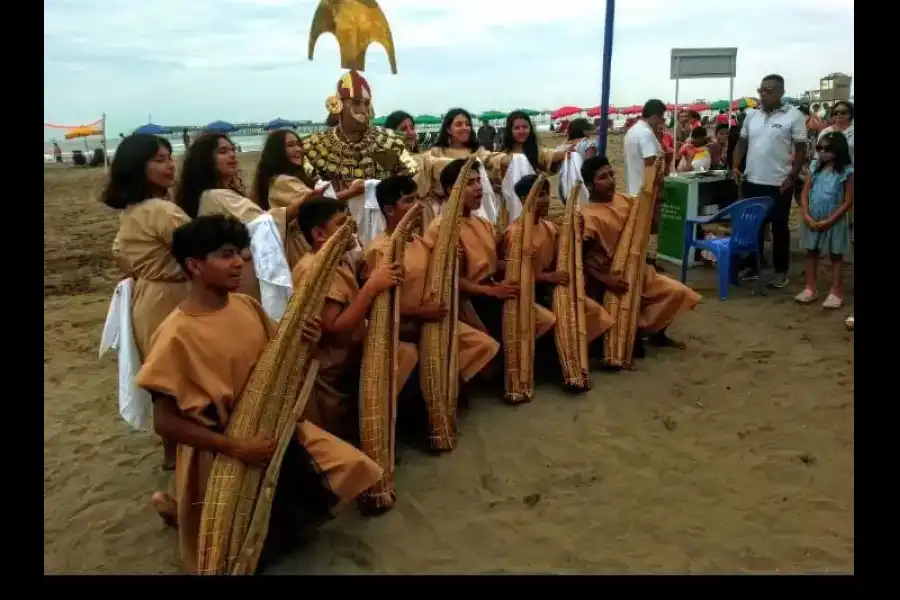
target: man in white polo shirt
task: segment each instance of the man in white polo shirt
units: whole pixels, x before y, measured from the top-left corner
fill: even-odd
[[[764,77],[758,92],[760,96],[759,110],[749,111],[741,129],[740,139],[734,153],[733,168],[735,181],[742,182],[742,190],[744,198],[761,197],[773,197],[775,203],[767,219],[772,229],[774,279],[768,283],[770,287],[782,288],[789,284],[790,241],[789,220],[793,190],[799,181],[798,176],[806,160],[807,135],[804,115],[798,109],[781,104],[784,93],[784,79],[775,74]],[[746,155],[746,172],[741,173],[739,166]],[[765,226],[760,231],[760,249],[763,245]],[[744,275],[758,276],[758,272]]]
[[[657,126],[664,124],[665,105],[661,100],[653,99],[647,101],[643,107],[641,118],[629,129],[624,138],[625,170],[625,183],[628,195],[637,196],[643,181],[645,167],[654,165],[657,157],[662,153],[662,149],[654,131]],[[651,240],[648,250],[647,262],[656,268],[656,238],[658,231],[658,215],[659,203],[658,200],[651,228]]]

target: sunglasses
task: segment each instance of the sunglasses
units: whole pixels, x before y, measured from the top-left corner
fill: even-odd
[[[822,145],[817,145],[816,147],[816,151],[820,153],[830,153],[832,152],[832,148],[830,146]]]
[[[849,111],[845,109],[840,109],[836,110],[833,110],[832,113],[835,116],[845,116],[849,114]]]

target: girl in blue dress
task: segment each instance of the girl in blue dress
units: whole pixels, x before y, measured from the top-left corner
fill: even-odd
[[[843,258],[850,248],[849,211],[853,203],[854,191],[853,169],[846,137],[841,132],[831,132],[820,138],[816,147],[818,158],[810,164],[810,174],[804,185],[801,200],[805,226],[802,235],[801,246],[808,251],[805,263],[805,289],[794,298],[798,302],[806,304],[817,300],[817,284],[818,262],[821,254],[826,253],[830,255],[832,276],[829,292],[823,304],[824,309],[839,309],[843,303],[842,281],[843,275]]]

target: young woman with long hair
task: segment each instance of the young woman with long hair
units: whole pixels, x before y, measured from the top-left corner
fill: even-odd
[[[123,139],[117,148],[111,165],[109,180],[101,196],[102,202],[111,208],[121,211],[119,229],[113,243],[114,257],[127,278],[133,279],[131,298],[131,326],[133,338],[141,360],[147,356],[152,336],[165,318],[187,296],[188,286],[187,279],[171,252],[172,236],[175,229],[190,221],[190,217],[167,198],[175,179],[175,166],[170,143],[163,138],[147,134],[134,134]],[[176,455],[176,444],[163,439],[165,470],[174,469]],[[120,347],[125,336],[120,331]]]

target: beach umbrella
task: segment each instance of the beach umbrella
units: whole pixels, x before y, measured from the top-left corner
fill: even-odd
[[[71,139],[84,138],[96,135],[102,135],[102,130],[96,127],[90,126],[82,126],[71,130],[65,134],[65,139]]]
[[[586,111],[587,116],[592,117],[597,117],[601,115],[602,113],[602,107],[600,106],[596,106],[591,108]]]
[[[372,121],[372,124],[376,126],[383,127],[386,123],[386,121],[387,117],[383,116],[377,118]]]
[[[550,114],[552,120],[568,117],[582,112],[582,108],[577,107],[573,106],[563,106]]]
[[[148,123],[135,129],[132,133],[135,134],[142,134],[161,135],[169,133],[169,129],[165,127],[151,123]]]
[[[287,128],[292,128],[296,126],[294,122],[279,118],[277,118],[265,124],[264,129],[268,131]]]
[[[728,110],[730,105],[729,101],[725,100],[718,100],[710,104],[710,109],[718,111],[719,110]]]
[[[418,125],[438,125],[442,122],[440,118],[435,116],[429,115],[420,115],[414,118],[414,123]]]
[[[621,109],[619,113],[626,115],[641,114],[643,110],[643,106],[633,105]]]
[[[478,116],[478,118],[483,121],[498,120],[506,119],[509,114],[498,111],[487,111]]]
[[[204,130],[208,132],[225,133],[229,133],[233,132],[237,130],[236,126],[230,123],[223,121],[214,121],[206,126]]]
[[[734,100],[731,105],[731,109],[750,108],[754,108],[758,105],[758,101],[756,99],[748,97],[743,97]]]
[[[701,103],[696,103],[688,106],[688,110],[693,110],[699,112],[710,110],[711,106],[709,104]]]
[[[542,112],[537,110],[531,109],[516,109],[520,112],[524,112],[523,113],[530,117],[533,117],[538,116],[542,114]],[[505,114],[503,118],[505,118]]]

